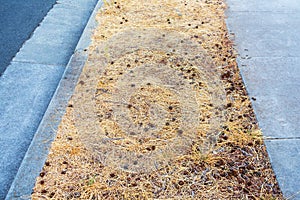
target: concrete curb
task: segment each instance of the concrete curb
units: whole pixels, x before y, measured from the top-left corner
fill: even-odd
[[[64,114],[69,100],[72,94],[88,55],[87,47],[89,46],[91,36],[97,24],[95,18],[98,9],[102,6],[103,2],[100,0],[95,7],[93,12],[76,47],[75,52],[70,59],[60,82],[51,101],[34,137],[22,162],[15,178],[6,197],[6,200],[17,199],[30,199],[31,193],[35,183],[36,178],[39,174],[47,158],[51,144],[55,137],[57,129]]]

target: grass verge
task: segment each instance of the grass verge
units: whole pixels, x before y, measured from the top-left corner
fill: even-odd
[[[188,1],[176,0],[160,1],[154,0],[142,1],[130,0],[107,1],[96,17],[100,24],[93,36],[93,41],[89,49],[90,55],[58,131],[47,160],[37,180],[32,197],[34,199],[255,199],[283,199],[270,164],[258,125],[236,64],[236,56],[226,28],[224,19],[225,3],[221,0],[196,0]]]

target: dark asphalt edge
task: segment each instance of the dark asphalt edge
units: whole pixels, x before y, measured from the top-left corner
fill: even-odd
[[[65,112],[69,100],[72,95],[82,70],[88,57],[88,47],[90,44],[93,32],[97,25],[95,17],[98,11],[103,4],[103,0],[99,0],[96,5],[81,36],[79,41],[75,49],[75,53],[71,56],[61,80],[46,111],[40,124],[28,149],[22,162],[15,178],[6,196],[5,200],[20,199],[31,199],[31,193],[36,181],[36,178],[41,171],[47,158],[51,145],[55,138],[58,127]]]
[[[10,64],[14,58],[23,46],[27,40],[29,40],[33,35],[37,27],[38,28],[41,24],[43,20],[44,20],[47,15],[47,13],[45,16],[41,18],[41,19],[33,30],[25,39],[23,43],[19,46],[19,50],[11,57],[9,62],[6,67],[4,67],[3,71],[0,67],[0,78],[3,75],[6,69]],[[54,2],[56,3],[53,3],[51,7],[48,9],[48,13],[52,8],[53,10],[54,5],[58,2]]]

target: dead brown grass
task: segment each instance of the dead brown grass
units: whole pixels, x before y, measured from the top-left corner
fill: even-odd
[[[225,3],[221,0],[199,0],[185,1],[177,0],[159,1],[155,0],[139,1],[118,0],[113,2],[106,2],[104,7],[98,14],[99,27],[95,31],[90,49],[90,55],[82,74],[75,92],[70,102],[42,172],[38,178],[32,195],[32,199],[242,199],[283,199],[270,164],[252,108],[237,67],[233,48],[227,32],[224,20]],[[148,123],[154,119],[159,124],[164,119],[159,116],[153,118],[145,117],[150,107],[143,103],[148,101],[151,105],[157,100],[162,108],[170,111],[161,115],[171,120],[167,127],[161,124],[160,133],[162,138],[128,136],[127,122],[122,129],[117,125],[123,122],[114,116],[123,108],[116,106],[114,100],[119,99],[114,94],[128,95],[122,91],[116,92],[116,88],[124,88],[124,84],[132,79],[121,78],[131,70],[133,74],[146,76],[139,70],[139,66],[153,63],[159,66],[165,66],[182,74],[182,83],[187,82],[194,96],[191,100],[174,96],[174,91],[152,84],[155,80],[146,81],[137,92],[130,95],[130,100],[124,102],[127,109],[131,109],[130,116],[133,120],[133,124]],[[137,160],[151,163],[149,165],[143,164],[138,168],[130,166],[119,168],[124,159],[117,159],[109,153],[122,145],[122,152],[136,152],[148,156],[146,160]],[[200,121],[190,121],[194,128],[181,130],[186,123],[179,108],[181,104],[188,106],[194,102],[195,106],[188,111],[200,115]],[[122,53],[134,39],[139,34],[145,38],[141,40],[137,39],[139,45],[143,47],[128,53]],[[168,48],[161,46],[160,51],[154,50],[159,43],[150,43],[161,37],[170,37],[159,41],[170,44]],[[109,143],[103,143],[103,138],[123,138]],[[160,160],[162,164],[153,168],[151,158]],[[158,149],[167,153],[168,158],[159,157]],[[191,45],[195,48],[186,49],[180,46],[181,41],[187,45]],[[182,148],[172,151],[164,151],[164,149],[174,149],[183,142]],[[203,55],[194,62],[191,57],[199,54]],[[189,142],[177,141],[172,138],[183,138]],[[150,140],[136,143],[137,138]],[[130,42],[120,42],[127,37]],[[146,50],[146,45],[151,44],[151,48]],[[134,158],[129,155],[126,161]],[[179,129],[182,136],[177,136]],[[185,89],[179,90],[184,94]],[[102,152],[108,150],[107,155]],[[190,54],[185,56],[184,51]]]

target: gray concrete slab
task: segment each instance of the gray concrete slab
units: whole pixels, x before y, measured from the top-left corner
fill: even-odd
[[[39,129],[34,131],[34,137],[29,140],[29,144],[24,145],[25,151],[20,149],[20,153],[28,152],[22,160],[22,164],[17,166],[16,169],[18,172],[5,199],[30,199],[30,196],[35,183],[36,178],[40,172],[47,158],[51,143],[55,139],[55,134],[61,119],[61,116],[65,113],[65,109],[67,106],[68,101],[72,94],[83,65],[87,57],[87,53],[83,51],[73,55],[60,83],[54,97],[48,107],[42,120],[39,124]],[[18,157],[14,148],[9,154],[9,156],[14,156]],[[10,144],[10,147],[16,148],[14,144]],[[9,167],[8,163],[6,167]],[[11,176],[11,173],[7,173]]]
[[[235,39],[238,45],[238,49],[241,57],[298,57],[300,54],[300,36],[298,28],[299,26],[300,16],[293,13],[264,12],[235,12],[231,11],[235,14],[230,16],[227,20],[228,24],[230,24],[229,31],[234,30],[235,35],[236,35]]]
[[[299,47],[300,43],[300,2],[296,0],[267,0],[263,1],[253,0],[249,1],[243,0],[227,0],[229,8],[227,12],[227,23],[229,31],[234,34],[234,41],[237,46],[239,56],[237,60],[241,73],[243,79],[250,97],[254,97],[252,100],[253,107],[264,136],[271,163],[274,170],[281,189],[286,198],[296,199],[300,199],[300,187],[299,174],[300,158],[299,154],[300,124],[300,51]]]
[[[25,199],[24,193],[29,196],[34,183],[35,178],[40,170],[46,155],[47,149],[45,146],[38,148],[44,143],[49,144],[50,141],[45,131],[43,140],[39,140],[33,144],[32,140],[35,136],[37,130],[51,129],[54,127],[45,124],[47,120],[43,120],[45,113],[54,94],[69,61],[73,53],[85,26],[93,11],[98,0],[79,0],[75,2],[71,2],[68,0],[60,0],[50,11],[38,28],[34,32],[32,36],[24,45],[0,78],[0,155],[0,199]],[[82,55],[87,53],[83,51],[81,54],[77,52],[71,63],[83,63]],[[31,144],[31,149],[37,149],[32,153],[26,153]],[[79,67],[75,67],[77,75],[80,73]],[[65,95],[71,95],[67,90],[63,90]],[[73,78],[69,80],[72,82],[77,83]],[[22,159],[27,157],[27,163]],[[47,118],[49,121],[55,119]],[[50,135],[53,139],[54,134]],[[25,172],[25,169],[31,169]],[[65,74],[65,78],[69,78]]]
[[[25,43],[12,61],[19,62],[24,62],[39,63],[57,65],[66,65],[70,57],[74,53],[74,49],[79,39],[85,25],[87,21],[87,13],[94,4],[91,3],[96,1],[81,1],[82,5],[78,2],[72,4],[68,1],[61,0],[50,10],[47,16],[43,21],[39,27],[34,31],[34,37],[25,42]]]
[[[0,185],[1,183],[0,192],[0,199],[4,199],[7,192],[10,187],[11,182],[7,181],[8,179],[13,180],[14,176],[14,172],[15,174],[17,172],[19,167],[16,163],[21,163],[22,159],[23,158],[20,158],[19,154],[24,154],[24,149],[28,148],[28,143],[31,143],[27,140],[23,141],[19,138],[17,139],[6,139],[4,140],[0,139],[0,146],[1,144],[0,151],[1,156],[0,169],[2,175],[4,172],[4,176],[0,175]],[[10,168],[10,171],[6,170]]]
[[[83,10],[90,9],[91,6],[95,6],[95,2],[94,1],[80,0],[75,0],[77,1],[71,0],[57,0],[57,4],[62,4],[68,7],[75,8],[76,10],[81,9]]]
[[[56,89],[58,83],[64,71],[64,66],[50,66],[37,64],[19,63],[12,63],[0,78],[0,94],[1,98],[0,105],[1,109],[0,118],[0,144],[0,153],[1,157],[0,162],[0,199],[4,199],[6,193],[18,169],[36,130],[36,128],[39,124],[47,108],[49,101]]]
[[[100,0],[95,7],[87,25],[76,47],[75,52],[70,59],[65,71],[53,97],[33,138],[20,167],[19,168],[17,173],[5,199],[7,200],[18,199],[30,199],[30,196],[35,183],[36,178],[40,172],[47,158],[51,143],[55,139],[56,132],[69,100],[73,92],[82,69],[86,61],[89,52],[87,50],[90,40],[91,35],[96,25],[95,16],[97,11],[103,3]]]
[[[299,137],[300,117],[300,106],[298,106],[300,99],[299,92],[300,94],[300,72],[299,74],[300,66],[299,67],[300,57],[255,57],[251,59],[239,59],[240,69],[250,96],[255,98],[257,100],[252,103],[255,109],[260,113],[257,117],[259,121],[261,121],[260,125],[263,130],[270,130],[264,133],[264,136],[270,138],[292,138]]]
[[[300,155],[300,142],[299,138],[294,140],[269,140],[265,142],[268,147],[269,151],[270,159],[273,165],[274,170],[277,172],[277,179],[280,185],[280,187],[284,189],[284,193],[286,198],[293,199],[299,199],[300,195],[300,190],[299,185],[300,175],[299,171],[300,167],[300,163],[298,162]],[[294,181],[297,180],[297,183]]]
[[[28,130],[26,131],[21,131],[31,126],[36,126],[39,122],[36,116],[42,117],[47,107],[46,101],[51,98],[64,71],[64,66],[58,66],[22,63],[13,63],[7,68],[7,72],[0,78],[0,94],[1,98],[0,105],[1,109],[0,118],[0,132],[2,140],[5,138],[10,139],[15,138],[22,139]],[[21,136],[17,135],[21,133]]]
[[[279,12],[290,13],[299,12],[300,10],[300,1],[296,0],[288,0],[290,1],[282,0],[249,0],[242,0],[238,1],[230,1],[229,3],[230,9],[231,11],[248,12]]]

